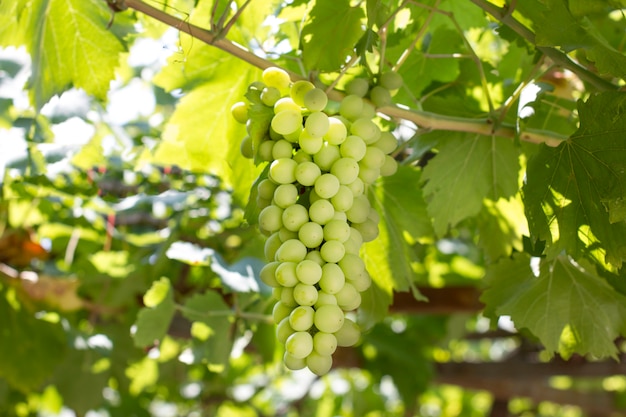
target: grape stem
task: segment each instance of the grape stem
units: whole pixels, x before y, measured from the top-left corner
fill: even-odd
[[[393,118],[398,118],[413,122],[418,126],[424,129],[458,131],[511,138],[518,138],[523,141],[535,143],[544,143],[549,146],[557,146],[567,138],[552,131],[528,130],[519,133],[514,125],[506,124],[495,125],[493,120],[489,118],[478,119],[455,117],[394,106],[385,106],[377,109],[381,113]],[[165,24],[230,54],[260,69],[276,66],[275,63],[258,56],[241,46],[208,30],[195,25],[171,15],[148,4],[141,0],[125,0],[124,5],[128,8],[151,17]],[[338,90],[329,91],[329,98],[336,101],[340,101],[344,94]],[[305,78],[294,72],[287,71],[292,80],[301,80]]]

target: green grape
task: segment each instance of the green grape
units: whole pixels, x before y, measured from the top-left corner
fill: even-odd
[[[346,254],[338,264],[342,270],[347,279],[351,279],[362,273],[365,269],[365,265],[363,261],[359,256],[352,254]]]
[[[322,266],[326,263],[325,262],[322,258],[320,252],[316,250],[312,250],[314,251],[310,251],[306,256],[305,259],[315,261],[318,265]]]
[[[262,282],[271,287],[277,287],[280,285],[275,277],[275,273],[277,268],[280,263],[274,261],[270,262],[263,267],[260,272],[259,275]],[[320,269],[320,278],[321,276],[321,267]]]
[[[344,244],[345,252],[347,254],[352,254],[359,255],[361,246],[357,244],[352,240],[348,239]]]
[[[338,262],[342,259],[345,254],[345,247],[341,241],[335,240],[331,240],[322,244],[320,249],[320,253],[323,259],[327,262],[334,263]]]
[[[354,287],[357,291],[362,292],[368,289],[371,285],[371,278],[368,272],[365,270],[360,273],[356,275],[352,275],[350,278],[346,277],[346,282],[350,282]],[[319,297],[318,300],[319,302]]]
[[[363,158],[359,163],[369,168],[380,169],[385,161],[386,156],[383,151],[378,148],[374,146],[368,146],[365,154]]]
[[[316,194],[320,197],[325,199],[329,199],[335,195],[338,191],[340,186],[340,181],[335,175],[331,174],[323,174],[315,181],[314,188]]]
[[[371,184],[380,177],[380,168],[367,167],[359,162],[359,178],[366,184]]]
[[[273,147],[275,142],[271,140],[264,140],[260,142],[257,154],[259,159],[263,161],[272,161],[273,159],[272,155]]]
[[[316,262],[310,259],[306,259],[297,264],[296,270],[296,274],[299,281],[304,284],[310,285],[314,285],[318,283],[321,278],[322,273],[322,269],[320,265]],[[261,275],[263,271],[262,269]]]
[[[281,94],[278,88],[272,87],[265,87],[262,91],[260,97],[261,101],[268,107],[273,107],[276,102],[281,98]]]
[[[342,243],[348,240],[350,236],[350,226],[346,221],[336,220],[332,220],[323,227],[323,232],[324,240],[329,241],[334,240],[338,241]]]
[[[353,194],[355,198],[363,194],[365,189],[365,185],[361,179],[356,177],[355,181],[346,185],[349,187]]]
[[[298,305],[295,300],[293,296],[293,287],[280,287],[281,289],[280,297],[279,301],[285,305],[289,307],[295,308]]]
[[[285,342],[285,351],[295,358],[305,358],[310,355],[313,350],[313,341],[312,336],[307,332],[303,331],[299,331],[290,335]]]
[[[330,200],[335,210],[335,214],[349,210],[352,206],[354,197],[351,189],[345,185],[340,185],[338,192],[333,196]]]
[[[316,310],[314,316],[314,324],[317,329],[323,332],[330,333],[335,333],[343,326],[344,320],[344,313],[339,306],[333,305],[323,305]]]
[[[269,138],[273,141],[277,141],[284,138],[283,137],[283,136],[272,129],[271,130],[271,126],[270,125],[269,134]]]
[[[269,178],[278,184],[287,184],[295,182],[295,170],[298,164],[292,159],[286,158],[282,158],[273,161],[270,166],[269,173]]]
[[[317,223],[323,225],[333,219],[334,213],[334,208],[331,202],[325,199],[321,199],[314,202],[310,205],[309,212],[309,216],[312,221]]]
[[[276,189],[273,196],[274,202],[277,206],[284,209],[295,204],[299,197],[298,189],[295,185],[291,184],[280,184]]]
[[[289,239],[281,244],[277,251],[276,250],[275,259],[280,262],[299,262],[303,260],[306,256],[307,250],[303,243],[296,239]]]
[[[314,351],[321,355],[325,356],[329,356],[333,354],[336,350],[337,346],[337,340],[333,333],[317,332],[313,337],[313,345]]]
[[[336,337],[338,346],[346,347],[353,346],[357,343],[361,335],[360,329],[358,325],[349,318],[345,318],[342,325],[340,329],[333,333]]]
[[[353,241],[360,247],[364,242],[360,232],[356,229],[353,227],[351,227],[350,236],[349,240]]]
[[[403,81],[402,77],[399,73],[392,71],[383,73],[380,77],[379,84],[384,88],[390,91],[399,89],[403,85]]]
[[[282,297],[283,287],[277,286],[279,287],[276,287],[272,288],[272,298],[275,300],[280,301]]]
[[[275,142],[272,151],[272,158],[275,159],[288,158],[292,158],[293,154],[293,147],[291,143],[284,139],[282,139]]]
[[[298,231],[298,239],[308,248],[316,248],[322,243],[323,239],[323,229],[321,225],[315,222],[308,222],[303,224]]]
[[[358,136],[354,135],[349,135],[346,139],[340,146],[340,153],[342,157],[348,157],[353,159],[358,162],[363,158],[366,152],[367,146],[364,140]]]
[[[371,100],[377,108],[386,106],[391,104],[392,100],[390,91],[381,86],[374,86],[370,91],[370,96]]]
[[[281,344],[285,344],[286,340],[294,333],[294,329],[290,326],[289,317],[286,317],[279,322],[276,328],[276,335],[277,339]]]
[[[379,139],[372,145],[377,147],[383,151],[383,153],[388,154],[396,150],[398,144],[397,140],[393,134],[389,132],[381,132]]]
[[[285,352],[283,356],[283,361],[286,367],[290,370],[294,371],[303,369],[307,366],[306,363],[306,359],[304,358],[296,358],[291,355],[287,352]]]
[[[313,308],[309,306],[300,305],[291,311],[289,318],[289,322],[291,327],[296,331],[306,331],[310,329],[313,325],[314,314],[315,312]]]
[[[263,83],[267,86],[276,88],[279,90],[286,90],[289,86],[291,82],[289,75],[286,71],[276,67],[269,67],[264,70],[262,74],[262,79]]]
[[[272,119],[271,124],[271,128],[277,133],[281,135],[287,135],[292,133],[298,130],[302,125],[302,116],[299,111],[289,110],[284,110],[276,113]]]
[[[265,199],[271,200],[278,185],[268,179],[264,179],[258,183],[257,188],[257,192],[259,196]]]
[[[329,117],[324,113],[320,111],[315,111],[310,114],[307,118],[305,122],[305,129],[311,136],[316,137],[323,137],[328,131],[330,127]]]
[[[295,300],[299,305],[306,306],[310,306],[314,305],[317,301],[318,296],[318,292],[315,286],[299,283],[294,287],[293,296]]]
[[[275,205],[270,205],[262,210],[259,215],[259,227],[263,230],[270,232],[276,232],[283,226],[282,221],[283,209]]]
[[[341,157],[340,151],[338,146],[324,143],[320,150],[313,155],[313,161],[319,166],[322,171],[329,171],[333,163]]]
[[[315,181],[321,176],[321,171],[318,165],[314,163],[309,161],[305,161],[298,164],[295,171],[295,177],[296,181],[302,185],[306,186],[310,186],[314,185]]]
[[[273,316],[274,323],[279,323],[285,318],[289,316],[293,310],[293,307],[290,307],[284,304],[280,301],[277,301],[274,305],[272,313],[272,318]]]
[[[242,155],[246,158],[250,159],[254,158],[254,154],[252,140],[250,136],[245,136],[242,140],[240,147],[240,151]]]
[[[356,95],[349,95],[344,97],[340,105],[339,111],[340,115],[351,121],[357,119],[360,115],[363,110],[363,99]]]
[[[278,283],[283,287],[293,287],[297,285],[299,281],[296,275],[296,268],[297,264],[294,262],[281,262],[278,266],[275,271],[275,278]]]
[[[334,220],[338,220],[346,223],[348,222],[347,217],[348,216],[344,213],[346,212],[342,212],[335,210],[335,213],[331,221]],[[334,203],[333,206],[334,208]],[[332,201],[331,202],[332,204]]]
[[[370,209],[370,205],[369,201],[365,195],[361,195],[355,198],[352,206],[346,213],[349,221],[355,223],[360,223],[364,222],[367,218]]]
[[[275,255],[282,243],[279,237],[279,233],[274,233],[269,236],[265,243],[264,247],[264,251],[265,257],[268,261],[275,261]]]
[[[338,305],[342,310],[347,311],[351,311],[359,307],[361,303],[361,296],[359,293],[351,283],[347,281],[344,286],[335,296],[337,300]]]
[[[360,115],[359,114],[359,118],[372,119],[376,117],[376,112],[377,114],[376,107],[371,102],[367,101],[364,100],[363,105],[363,109]]]
[[[320,280],[318,284],[321,289],[322,290],[329,294],[335,294],[340,291],[343,287],[345,283],[345,277],[342,270],[337,264],[333,263],[327,263],[322,266],[322,275]]]
[[[392,157],[388,155],[385,156],[385,161],[381,168],[380,169],[380,174],[383,176],[390,176],[396,173],[398,169],[398,164],[396,160]]]
[[[351,134],[360,137],[366,144],[370,144],[376,142],[380,138],[381,132],[379,127],[370,119],[363,118],[359,118],[351,124],[350,129]]]
[[[298,126],[298,127],[294,132],[287,134],[283,135],[284,139],[291,143],[298,143],[300,136],[301,135],[303,131],[303,127],[302,126]]]
[[[292,159],[298,163],[299,164],[300,164],[304,162],[312,162],[312,155],[308,154],[301,149],[297,151],[296,151]]]
[[[290,96],[296,104],[302,107],[304,106],[304,98],[305,94],[316,87],[310,82],[305,80],[297,80],[291,87],[290,92]]]
[[[355,181],[359,174],[359,166],[358,162],[354,159],[348,157],[344,157],[339,159],[335,161],[331,167],[330,172],[338,179],[339,183],[343,185],[351,183]]]
[[[281,242],[285,242],[287,240],[292,239],[296,239],[298,235],[297,232],[291,231],[287,229],[283,226],[278,232],[279,237],[281,241]]]
[[[325,92],[321,89],[317,88],[314,88],[306,92],[304,96],[304,106],[311,111],[322,111],[326,106],[328,102],[328,98]]]
[[[322,137],[318,137],[312,136],[305,130],[303,130],[300,135],[299,140],[298,138],[298,143],[302,151],[308,154],[313,155],[320,151],[324,145],[324,141]]]
[[[326,374],[331,370],[333,362],[331,355],[321,355],[316,352],[312,352],[305,360],[307,366],[315,375],[322,376]]]
[[[378,236],[379,232],[378,226],[376,222],[375,222],[370,219],[366,219],[363,223],[353,223],[352,225],[355,229],[359,231],[363,238],[363,242],[369,242],[373,240]]]
[[[361,97],[365,97],[365,96],[369,90],[369,83],[367,79],[363,78],[353,78],[346,86],[346,93],[349,95],[353,95]]]
[[[248,103],[242,101],[236,103],[231,106],[231,113],[236,121],[242,124],[246,124],[248,120],[248,111],[249,107]]]
[[[334,145],[339,145],[344,142],[347,137],[347,127],[339,118],[335,117],[328,117],[329,125],[328,130],[324,136],[324,140],[326,140],[329,144]]]
[[[277,101],[274,105],[274,113],[277,114],[284,111],[291,111],[295,112],[299,114],[301,113],[301,107],[297,104],[289,97],[283,97]]]
[[[338,304],[335,295],[327,293],[327,292],[323,290],[319,290],[321,291],[318,291],[318,297],[317,301],[314,306],[316,310],[317,309],[323,305],[336,305]]]
[[[282,223],[286,229],[291,231],[298,232],[303,225],[309,221],[309,214],[306,208],[302,205],[298,204],[293,205],[288,207],[283,211],[282,216]]]

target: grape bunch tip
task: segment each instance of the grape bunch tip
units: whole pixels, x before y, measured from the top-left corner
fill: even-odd
[[[362,244],[377,238],[379,217],[367,196],[367,187],[380,177],[395,174],[398,162],[390,155],[397,148],[397,139],[389,132],[382,131],[374,121],[376,106],[389,104],[391,90],[399,88],[403,80],[397,73],[382,74],[377,85],[370,89],[368,80],[356,78],[346,88],[347,94],[337,106],[331,106],[325,92],[308,81],[301,80],[292,82],[288,74],[280,68],[270,67],[263,71],[262,80],[252,83],[249,88],[248,100],[235,103],[231,109],[234,119],[247,126],[248,135],[241,142],[241,152],[245,157],[268,163],[267,178],[257,180],[258,226],[267,237],[264,252],[268,262],[260,272],[260,279],[273,289],[272,294],[276,300],[273,310],[277,340],[285,346],[284,365],[291,370],[308,369],[321,377],[332,369],[332,356],[338,346],[354,346],[361,336],[359,325],[346,314],[357,309],[361,303],[361,293],[369,288],[372,280],[359,253]],[[254,107],[272,115],[269,123],[256,120]]]

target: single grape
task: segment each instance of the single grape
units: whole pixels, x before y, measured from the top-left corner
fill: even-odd
[[[254,154],[252,140],[250,136],[245,136],[242,140],[240,147],[240,151],[242,155],[246,158],[250,159],[254,158]]]
[[[381,132],[379,127],[370,119],[363,118],[359,118],[352,123],[350,127],[350,131],[352,135],[355,135],[363,139],[366,144],[374,143],[380,138]]]
[[[330,169],[330,173],[334,175],[342,185],[349,184],[355,181],[359,174],[359,164],[355,159],[347,157],[338,159],[334,162]]]
[[[276,336],[278,341],[283,345],[289,337],[294,333],[294,329],[290,326],[289,317],[286,317],[279,322],[276,328]]]
[[[329,200],[324,199],[320,199],[312,203],[309,209],[309,216],[312,221],[317,223],[323,225],[333,219],[334,213],[334,208],[332,204]]]
[[[281,98],[281,94],[278,88],[272,87],[265,87],[262,91],[260,97],[261,101],[268,107],[273,107],[276,102]]]
[[[296,268],[297,264],[294,262],[280,262],[275,271],[275,278],[278,283],[283,287],[293,287],[299,283],[299,281],[296,275]]]
[[[259,196],[265,199],[271,200],[277,187],[277,184],[266,178],[259,182],[257,186],[257,191]]]
[[[334,145],[339,145],[344,142],[347,137],[347,127],[339,118],[335,117],[328,117],[329,124],[328,130],[324,136],[324,138],[329,144]]]
[[[301,113],[301,107],[297,104],[289,97],[283,97],[277,101],[274,105],[274,113],[277,114],[281,112],[289,110],[294,112]]]
[[[285,351],[295,358],[306,358],[313,350],[313,341],[312,336],[307,332],[303,331],[299,331],[290,335],[285,342]]]
[[[321,278],[322,273],[322,269],[320,265],[314,261],[306,258],[298,264],[296,268],[296,274],[299,281],[304,284],[310,285],[314,285],[318,283]],[[261,273],[262,275],[263,271],[262,269]]]
[[[318,265],[322,266],[326,263],[325,262],[321,257],[320,251],[315,250],[308,252],[305,258],[305,259],[315,261]]]
[[[310,114],[307,118],[305,122],[305,129],[311,136],[316,137],[323,137],[328,131],[330,127],[329,117],[324,113],[320,111],[315,111]]]
[[[291,184],[282,184],[277,187],[274,193],[274,203],[279,207],[284,209],[295,204],[298,199],[299,195],[298,189],[295,185]]]
[[[294,371],[298,370],[303,369],[307,366],[305,358],[296,358],[288,353],[289,352],[285,352],[283,356],[283,361],[286,367],[290,370]]]
[[[338,305],[342,310],[347,311],[351,311],[359,307],[361,303],[361,296],[355,288],[350,282],[346,282],[343,287],[335,296],[337,300]]]
[[[296,239],[298,236],[297,232],[291,231],[289,230],[284,227],[282,227],[278,232],[279,237],[282,243],[290,239]]]
[[[262,74],[262,79],[263,83],[267,86],[276,88],[279,90],[286,90],[289,86],[291,82],[289,75],[286,71],[276,67],[269,67],[264,70]]]
[[[357,119],[360,115],[363,109],[363,99],[356,95],[349,95],[345,96],[341,102],[339,111],[340,115],[351,121]]]
[[[309,306],[300,305],[291,311],[289,318],[289,322],[291,327],[296,331],[306,331],[310,329],[313,325],[314,314],[315,312],[313,308]]]
[[[272,313],[274,323],[280,323],[284,318],[289,317],[289,316],[293,310],[293,307],[290,307],[284,304],[280,301],[277,301],[274,305]]]
[[[327,174],[323,174],[315,180],[314,189],[318,196],[325,199],[329,199],[334,196],[338,192],[340,185],[340,180],[334,175],[329,173]],[[357,169],[358,171],[358,164]]]
[[[347,279],[351,279],[366,270],[364,261],[358,256],[353,254],[346,254],[338,264],[344,273]]]
[[[298,305],[295,300],[293,296],[293,287],[280,287],[281,291],[280,293],[280,297],[279,301],[285,305],[289,307],[295,308]]]
[[[383,176],[388,176],[392,175],[396,173],[398,169],[398,164],[396,160],[392,157],[388,155],[385,156],[385,161],[383,165],[380,169],[380,174]]]
[[[288,158],[292,158],[293,154],[293,147],[291,143],[284,139],[280,139],[274,143],[272,150],[272,158],[275,159]]]
[[[345,247],[341,241],[335,240],[331,240],[322,244],[320,249],[320,253],[323,259],[327,262],[334,263],[338,262],[342,259],[345,254]]]
[[[324,144],[324,141],[322,137],[318,137],[310,135],[307,130],[302,130],[298,140],[298,143],[302,151],[306,153],[311,155],[315,154],[321,150]]]
[[[298,231],[298,239],[308,248],[316,248],[322,243],[323,239],[323,229],[321,225],[315,222],[308,222],[303,224]]]
[[[277,287],[280,285],[275,277],[275,273],[277,268],[280,264],[279,262],[274,262],[274,261],[266,264],[261,270],[259,274],[261,281],[267,285],[271,287]],[[320,279],[321,277],[321,267],[320,269]]]
[[[342,325],[340,329],[333,333],[336,337],[338,346],[347,347],[355,345],[358,341],[361,334],[359,326],[349,318],[345,318]]]
[[[370,96],[371,100],[376,107],[383,107],[391,104],[392,100],[390,91],[381,86],[374,86],[370,91]]]
[[[363,158],[359,163],[369,168],[380,169],[384,163],[386,156],[382,150],[374,146],[368,146],[365,154]]]
[[[304,106],[304,98],[305,94],[316,87],[310,82],[305,80],[297,80],[291,87],[290,92],[290,96],[293,101],[297,104],[302,107]]]
[[[327,293],[327,292],[323,290],[319,290],[321,291],[318,291],[318,299],[314,306],[316,310],[317,309],[323,305],[336,305],[338,304],[335,295]]]
[[[272,154],[273,150],[273,147],[275,142],[271,140],[264,140],[260,142],[258,149],[257,155],[260,160],[268,162],[273,160]]]
[[[318,292],[315,286],[299,283],[294,287],[293,295],[294,299],[299,305],[306,306],[310,306],[314,305],[317,301],[318,297]]]
[[[346,221],[336,220],[332,220],[323,227],[324,240],[329,241],[334,240],[338,241],[342,243],[348,240],[350,236],[350,227]]]
[[[322,332],[333,333],[337,332],[343,326],[344,320],[344,313],[339,306],[331,305],[322,305],[315,311],[314,320],[315,327]]]
[[[287,135],[292,133],[298,130],[302,125],[302,117],[301,112],[287,109],[276,113],[271,122],[271,127],[273,130],[281,135]]]
[[[298,164],[295,171],[295,177],[296,181],[302,185],[306,186],[310,186],[314,185],[315,181],[320,177],[321,171],[318,165],[313,162],[306,161]]]
[[[360,223],[364,222],[367,218],[370,209],[370,205],[369,201],[365,195],[361,195],[355,198],[352,206],[346,213],[349,221],[356,223]]]
[[[353,159],[357,161],[361,160],[365,155],[367,147],[364,140],[358,136],[354,135],[349,135],[346,139],[340,146],[340,153],[342,157],[348,157]]]
[[[303,225],[309,221],[309,214],[306,208],[302,205],[298,204],[293,205],[288,207],[283,211],[281,219],[284,227],[291,231],[298,232]]]
[[[388,132],[381,132],[379,139],[372,145],[377,147],[382,150],[384,154],[389,154],[397,149],[398,143],[396,137],[392,133]]]
[[[265,243],[264,247],[264,251],[265,257],[268,261],[275,261],[275,255],[277,251],[282,244],[278,233],[274,233],[269,236]]]
[[[353,95],[361,97],[365,97],[365,96],[369,90],[369,83],[367,79],[363,78],[353,78],[346,86],[346,93],[349,95]]]
[[[350,276],[350,278],[346,277],[346,282],[350,282],[354,287],[357,291],[362,292],[368,289],[371,285],[371,278],[368,272],[365,270],[358,274]],[[318,300],[319,302],[319,297]]]
[[[312,352],[305,360],[307,366],[315,375],[322,376],[326,374],[331,370],[333,361],[331,355],[321,355],[316,352]]]
[[[329,144],[330,143],[324,143],[320,150],[313,155],[313,161],[319,166],[322,171],[329,171],[333,163],[341,157],[340,151],[338,146]]]
[[[333,333],[317,332],[313,337],[313,345],[314,351],[321,355],[328,356],[332,355],[336,351],[337,345],[337,340]]]
[[[319,284],[320,288],[324,291],[329,294],[335,294],[340,291],[343,287],[345,283],[345,277],[342,270],[337,264],[333,263],[327,263],[322,266],[322,275]]]
[[[375,182],[380,176],[380,168],[369,167],[359,162],[359,178],[366,184],[371,184]]]
[[[299,262],[303,260],[306,256],[307,250],[303,243],[296,239],[291,239],[282,243],[276,252],[275,259],[280,262]]]
[[[353,203],[353,195],[352,190],[345,185],[341,185],[337,193],[330,200],[335,210],[335,215],[339,212],[344,212],[350,209]]]
[[[360,223],[353,223],[352,225],[355,229],[359,231],[363,238],[364,242],[369,242],[373,240],[378,237],[379,231],[377,223],[367,218],[364,222]]]
[[[398,73],[393,71],[383,73],[380,77],[379,84],[384,88],[391,91],[399,89],[403,85],[403,80],[402,76]]]
[[[326,106],[328,102],[328,98],[324,90],[318,88],[314,88],[306,92],[304,96],[304,106],[311,111],[322,111]]]
[[[232,105],[231,109],[231,113],[236,121],[242,124],[246,124],[248,120],[248,111],[249,107],[248,103],[242,101],[236,103]]]
[[[292,159],[286,158],[282,158],[273,161],[270,166],[269,173],[270,179],[278,184],[287,184],[295,182],[295,170],[298,164]]]

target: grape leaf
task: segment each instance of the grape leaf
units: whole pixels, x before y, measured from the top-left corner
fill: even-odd
[[[144,302],[146,306],[139,311],[136,322],[136,331],[134,335],[134,341],[136,346],[141,347],[150,346],[157,340],[161,339],[166,333],[175,312],[175,305],[170,282],[167,278],[164,277],[154,282],[152,286],[144,296]]]
[[[329,72],[339,69],[345,62],[346,58],[352,55],[354,47],[364,32],[361,20],[365,16],[361,7],[350,7],[350,0],[336,0],[334,1],[316,1],[302,30],[301,41],[302,55],[305,66],[310,69]],[[342,36],[337,36],[339,30]]]
[[[523,243],[522,236],[528,234],[523,205],[520,198],[511,198],[509,199],[500,199],[496,202],[489,200],[484,200],[484,207],[478,219],[478,224],[479,238],[478,245],[484,250],[485,256],[491,263],[501,257],[510,256],[513,250],[523,251]]]
[[[423,190],[428,206],[428,213],[434,220],[434,228],[437,235],[441,236],[445,234],[449,226],[453,226],[462,220],[480,212],[485,197],[496,201],[499,197],[508,198],[518,192],[518,175],[519,169],[518,150],[510,139],[484,136],[475,134],[450,133],[448,138],[440,139],[439,152],[425,167],[422,179],[425,183]]]
[[[531,233],[539,238],[553,243],[553,254],[565,249],[571,255],[577,258],[591,245],[598,241],[606,252],[606,261],[619,267],[626,258],[626,245],[622,237],[626,235],[626,226],[624,222],[610,223],[621,217],[615,211],[620,201],[626,198],[626,119],[625,114],[626,95],[615,92],[607,92],[592,97],[585,103],[579,102],[580,128],[566,141],[555,148],[544,146],[528,161],[527,182],[523,189],[527,214]]]
[[[26,13],[21,16],[26,22],[19,22],[26,26],[25,40],[29,42],[27,47],[32,57],[32,98],[36,107],[41,108],[51,97],[64,91],[71,86],[82,88],[89,94],[106,101],[110,81],[114,78],[114,71],[118,64],[120,54],[126,50],[125,43],[107,28],[110,13],[104,1],[95,0],[33,0],[31,5],[25,9]]]
[[[193,351],[196,362],[208,362],[209,365],[216,365],[218,370],[227,363],[232,347],[233,342],[232,338],[227,336],[230,334],[230,317],[232,313],[231,309],[217,292],[209,290],[203,294],[196,294],[187,300],[182,311],[185,317],[194,322],[199,322],[203,324],[201,331],[195,331],[192,324],[192,334],[195,334]]]
[[[539,276],[535,278],[530,266],[530,256],[519,254],[513,258],[502,261],[489,270],[486,279],[491,284],[480,299],[488,306],[484,312],[488,315],[510,315],[517,328],[526,328],[539,338],[549,352],[559,351],[564,357],[573,352],[581,354],[590,354],[597,357],[616,357],[617,349],[613,341],[621,334],[626,334],[626,297],[616,291],[606,282],[585,265],[578,264],[564,254],[550,260],[545,259],[541,262]]]
[[[54,323],[44,320],[35,318],[34,314],[16,299],[15,291],[7,291],[6,287],[0,286],[0,377],[8,381],[10,385],[19,390],[26,392],[37,388],[49,377],[66,353],[66,341],[64,332],[60,323]]]

